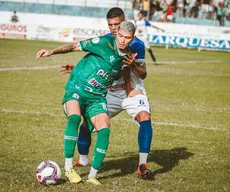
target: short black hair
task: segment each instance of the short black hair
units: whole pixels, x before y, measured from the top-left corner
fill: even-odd
[[[111,8],[108,12],[106,17],[108,18],[106,19],[112,19],[118,17],[124,17],[124,13],[122,9],[118,7],[115,7]]]
[[[144,11],[142,10],[137,14],[141,14],[144,15]]]

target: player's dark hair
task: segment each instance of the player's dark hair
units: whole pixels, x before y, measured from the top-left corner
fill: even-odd
[[[125,17],[124,13],[122,9],[118,7],[115,7],[111,8],[108,12],[106,17],[108,18],[106,19],[112,19],[118,17]]]
[[[137,14],[141,14],[144,15],[144,11],[142,10]]]

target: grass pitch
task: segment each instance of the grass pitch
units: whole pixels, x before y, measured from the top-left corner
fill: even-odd
[[[85,53],[73,53],[62,55],[57,55],[36,61],[35,56],[37,51],[43,48],[52,49],[62,44],[49,42],[0,39],[0,70],[1,92],[0,107],[1,111],[0,132],[1,143],[0,154],[0,191],[117,191],[149,191],[182,192],[186,191],[197,192],[215,191],[219,192],[230,191],[230,146],[229,142],[230,112],[230,53],[199,51],[195,50],[154,48],[154,52],[158,61],[159,65],[153,65],[147,52],[147,60],[148,76],[145,82],[152,110],[152,120],[154,131],[151,152],[149,156],[149,165],[155,176],[155,181],[144,181],[137,177],[136,170],[138,163],[138,148],[137,141],[138,127],[124,111],[112,120],[110,145],[103,166],[98,175],[102,186],[94,186],[84,183],[75,185],[65,182],[62,169],[62,183],[54,186],[41,186],[35,178],[35,167],[41,162],[48,159],[56,162],[63,168],[64,163],[63,154],[63,137],[66,121],[61,104],[65,84],[69,75],[62,77],[57,66],[68,63],[76,63]],[[90,168],[78,168],[77,171],[85,180]],[[92,158],[93,147],[89,153]],[[74,158],[77,159],[77,152]]]

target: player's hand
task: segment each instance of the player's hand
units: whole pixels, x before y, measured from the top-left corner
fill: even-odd
[[[71,64],[65,64],[67,65],[62,65],[61,68],[60,73],[61,71],[62,75],[65,75],[67,73],[71,73],[73,69],[75,66]]]
[[[52,55],[52,51],[43,49],[39,51],[38,50],[36,57],[37,61],[40,57],[48,57]]]
[[[123,60],[124,66],[124,68],[128,66],[130,66],[135,63],[135,59],[137,55],[137,53],[129,55],[128,55],[124,57],[126,59]]]

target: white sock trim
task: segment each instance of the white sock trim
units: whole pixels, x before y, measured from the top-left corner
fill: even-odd
[[[139,153],[139,165],[143,164],[147,164],[147,161],[148,153]]]

